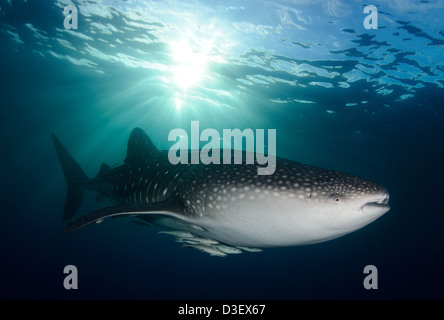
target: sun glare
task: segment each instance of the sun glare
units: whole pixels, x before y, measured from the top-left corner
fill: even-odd
[[[176,85],[183,90],[186,90],[195,85],[202,79],[205,71],[207,59],[204,53],[198,52],[194,49],[192,47],[187,40],[182,40],[171,45],[171,53],[175,64],[172,68],[173,79]]]

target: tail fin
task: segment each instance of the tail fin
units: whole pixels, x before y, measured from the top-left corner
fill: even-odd
[[[83,200],[84,196],[84,192],[81,187],[89,181],[89,180],[80,166],[68,152],[54,134],[51,134],[53,142],[61,164],[67,183],[68,188],[68,192],[65,204],[64,211],[63,220],[67,220],[73,217],[79,208]]]

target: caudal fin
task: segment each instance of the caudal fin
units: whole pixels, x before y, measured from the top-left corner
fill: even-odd
[[[68,188],[68,192],[65,204],[64,211],[63,220],[67,220],[73,217],[79,208],[83,200],[84,196],[84,192],[81,187],[88,182],[88,178],[81,167],[69,153],[54,134],[51,134],[54,145],[62,167],[64,175],[66,179]]]

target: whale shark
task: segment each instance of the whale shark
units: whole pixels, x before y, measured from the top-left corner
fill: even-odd
[[[389,211],[389,193],[385,188],[371,181],[344,173],[316,167],[277,157],[275,170],[272,175],[257,175],[257,165],[233,161],[229,164],[171,164],[168,160],[168,151],[158,149],[142,129],[134,128],[129,137],[126,156],[122,163],[112,166],[103,163],[96,177],[88,178],[81,167],[53,133],[52,138],[67,184],[67,195],[63,212],[64,230],[69,232],[91,223],[100,223],[105,219],[117,217],[129,217],[140,225],[157,225],[163,229],[159,232],[173,236],[185,247],[193,248],[214,256],[260,251],[264,248],[313,244],[337,238],[362,228]],[[95,192],[102,197],[109,199],[112,205],[94,210],[80,216],[76,216],[87,192]],[[190,157],[198,157],[196,150],[189,150]]]

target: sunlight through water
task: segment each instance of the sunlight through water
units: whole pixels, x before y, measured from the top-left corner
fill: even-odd
[[[206,70],[207,58],[205,54],[194,49],[187,40],[183,39],[170,45],[171,49],[171,54],[175,64],[172,68],[173,78],[175,84],[182,90],[186,90],[195,85],[202,79]]]

